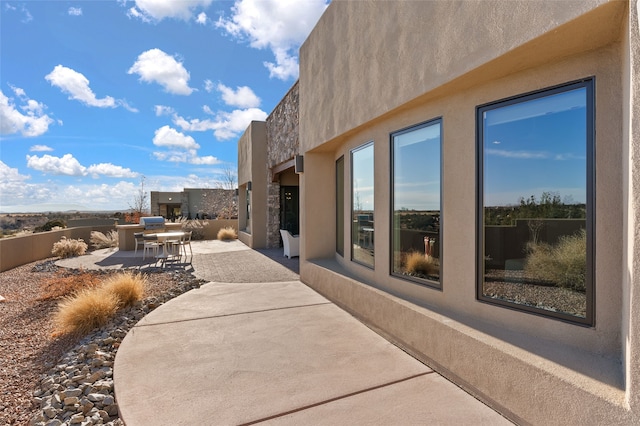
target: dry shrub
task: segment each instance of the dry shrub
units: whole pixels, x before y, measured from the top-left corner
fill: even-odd
[[[37,300],[47,300],[56,299],[67,296],[77,292],[82,289],[96,287],[99,283],[98,277],[94,274],[90,273],[82,273],[80,274],[74,274],[66,276],[61,276],[61,275],[48,279],[41,284],[41,295]]]
[[[528,245],[528,253],[525,264],[525,273],[536,279],[553,283],[560,287],[567,288],[583,292],[586,288],[586,230],[582,229],[578,233],[561,237],[556,245],[552,245],[541,243]]]
[[[196,219],[190,220],[183,218],[178,221],[182,224],[182,229],[185,231],[191,231],[192,235],[191,240],[203,240],[205,237],[204,228],[208,225],[208,221],[204,220]]]
[[[229,227],[221,228],[219,231],[217,235],[217,239],[220,240],[226,241],[227,240],[233,240],[237,238],[237,234],[236,230],[232,227],[228,226]]]
[[[119,308],[119,301],[116,295],[98,287],[91,289],[84,289],[80,291],[73,296],[65,298],[59,305],[57,310],[54,315],[55,335],[76,333],[85,334],[96,328],[106,325]]]
[[[80,239],[67,239],[66,237],[62,237],[62,239],[54,244],[51,253],[55,256],[65,258],[84,255],[88,247],[84,240]]]
[[[431,256],[425,256],[422,252],[415,251],[407,254],[405,261],[405,268],[407,272],[412,275],[422,275],[426,276],[433,275],[437,275],[439,271],[439,265],[437,260]]]
[[[79,290],[72,296],[68,296],[60,302],[54,317],[55,330],[54,335],[58,335],[74,333],[85,334],[96,328],[104,326],[114,315],[118,309],[130,306],[143,298],[147,280],[143,275],[127,271],[110,276],[99,285],[92,287],[86,287]]]
[[[98,231],[91,231],[91,235],[90,240],[95,249],[114,248],[118,246],[118,231],[113,230],[105,234]]]
[[[102,289],[116,296],[119,301],[119,307],[125,307],[131,306],[144,297],[145,288],[147,283],[146,279],[142,274],[126,271],[126,272],[115,274],[106,279],[102,285]]]

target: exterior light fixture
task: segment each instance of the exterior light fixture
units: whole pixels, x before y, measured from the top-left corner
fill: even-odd
[[[251,191],[252,189],[252,183],[253,182],[249,181],[247,183],[247,190]]]
[[[303,155],[296,155],[295,158],[294,170],[296,174],[299,174],[304,172],[304,160]]]

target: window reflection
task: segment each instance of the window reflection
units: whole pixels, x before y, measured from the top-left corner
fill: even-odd
[[[441,122],[437,120],[392,135],[393,175],[393,217],[392,240],[393,249],[392,272],[403,277],[440,282],[440,264],[441,242],[440,228],[441,148]]]
[[[340,157],[336,162],[336,251],[340,256],[344,256],[344,157]]]
[[[523,99],[491,105],[479,109],[482,131],[482,219],[481,298],[522,307],[528,310],[545,311],[561,317],[587,318],[591,288],[590,280],[589,216],[591,199],[588,195],[592,189],[588,179],[592,138],[592,122],[589,118],[591,108],[588,104],[592,82],[588,81],[530,96]]]
[[[372,267],[374,266],[374,150],[373,141],[351,152],[352,184],[352,260],[365,265]]]

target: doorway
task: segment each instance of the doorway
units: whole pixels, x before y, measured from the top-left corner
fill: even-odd
[[[280,229],[288,230],[291,234],[295,235],[299,234],[299,186],[281,186],[280,191]]]

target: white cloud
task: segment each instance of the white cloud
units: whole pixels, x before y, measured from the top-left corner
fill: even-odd
[[[204,85],[205,89],[208,93],[212,92],[215,88],[215,86],[213,82],[212,81],[207,79],[207,80],[204,81]]]
[[[92,165],[87,168],[87,173],[91,175],[95,178],[102,176],[106,177],[123,178],[134,178],[139,176],[139,174],[131,171],[129,168],[124,168],[120,166],[114,165],[110,163],[100,163]]]
[[[175,111],[172,107],[160,105],[155,105],[154,108],[156,116],[161,116],[174,114],[176,112]]]
[[[11,168],[0,160],[0,210],[4,210],[11,205],[21,204],[27,202],[40,202],[51,197],[54,189],[47,185],[38,185],[29,183],[31,176],[20,174],[17,168]]]
[[[193,137],[185,135],[166,125],[156,131],[153,140],[154,145],[162,147],[182,149],[187,150],[198,150],[200,147],[195,141]]]
[[[211,115],[215,115],[214,111],[208,106],[204,104],[202,108],[204,113]]]
[[[195,90],[187,85],[190,78],[189,73],[180,62],[160,49],[154,48],[140,54],[132,67],[128,70],[128,74],[139,74],[140,80],[149,83],[155,82],[163,87],[168,93],[183,95],[189,95]]]
[[[220,160],[213,156],[207,156],[199,157],[197,151],[200,147],[191,136],[188,136],[168,126],[164,126],[155,131],[155,135],[153,142],[156,146],[168,148],[168,151],[159,151],[152,153],[156,160],[180,163],[188,163],[200,165],[210,165],[219,164]]]
[[[93,164],[88,167],[82,166],[77,159],[70,154],[66,154],[61,157],[57,157],[46,154],[41,157],[27,155],[27,167],[40,171],[44,174],[74,176],[84,176],[91,175],[95,178],[102,176],[106,177],[133,178],[139,176],[139,174],[131,171],[130,169],[108,163]]]
[[[486,149],[486,154],[508,158],[523,159],[546,159],[550,157],[549,153],[545,152],[521,151],[514,150]]]
[[[25,103],[21,106],[17,108],[12,99],[7,97],[0,89],[0,135],[5,135],[19,133],[27,137],[32,137],[39,136],[47,132],[49,125],[55,121],[44,113],[45,105],[28,98],[23,89],[11,86],[17,97]]]
[[[25,5],[21,5],[19,11],[23,13],[23,18],[20,22],[27,23],[33,20],[33,16],[30,13],[28,9],[26,9]],[[5,3],[5,10],[13,12],[18,11],[18,8],[7,3]]]
[[[40,152],[53,151],[53,148],[50,147],[45,145],[34,145],[30,147],[30,152]]]
[[[214,165],[222,163],[219,159],[213,156],[204,156],[202,157],[192,157],[189,162],[192,164],[203,165]]]
[[[62,157],[57,157],[46,154],[41,157],[27,155],[27,167],[40,171],[46,174],[76,176],[84,176],[86,173],[86,167],[82,166],[71,154],[66,154]]]
[[[68,12],[69,15],[74,16],[81,16],[83,13],[81,8],[71,7],[69,7]]]
[[[116,100],[110,96],[100,99],[98,99],[89,86],[89,80],[81,73],[58,64],[45,78],[52,86],[56,86],[64,93],[68,94],[70,99],[78,100],[86,105],[103,108],[115,108],[117,105]]]
[[[228,105],[243,108],[249,108],[258,107],[261,102],[260,98],[256,96],[252,89],[246,86],[238,87],[234,90],[220,83],[217,87],[218,91],[221,93],[223,101]]]
[[[206,13],[202,12],[197,16],[196,21],[198,23],[204,25],[208,20]]]
[[[232,8],[232,16],[228,19],[220,18],[216,25],[225,30],[231,35],[242,40],[247,39],[252,47],[259,49],[270,48],[274,54],[276,61],[272,63],[263,63],[270,71],[271,77],[282,79],[297,78],[298,74],[297,58],[294,53],[311,31],[326,8],[326,0],[306,0],[302,3],[298,0],[237,0]]]
[[[135,0],[136,6],[129,9],[128,16],[140,19],[145,22],[157,22],[167,18],[173,18],[188,21],[194,17],[194,14],[197,9],[205,9],[211,4],[213,0],[182,0],[178,1],[174,0]]]
[[[137,7],[131,7],[127,12],[127,16],[130,18],[135,18],[147,23],[152,22],[152,19],[148,16],[142,13],[135,8]]]
[[[253,121],[265,121],[268,115],[267,113],[257,108],[251,108],[242,110],[235,110],[231,112],[218,112],[214,119],[209,119],[201,120],[197,119],[187,120],[182,117],[175,115],[173,119],[174,123],[186,131],[202,131],[213,130],[215,137],[221,140],[226,140],[240,135],[248,126]]]

